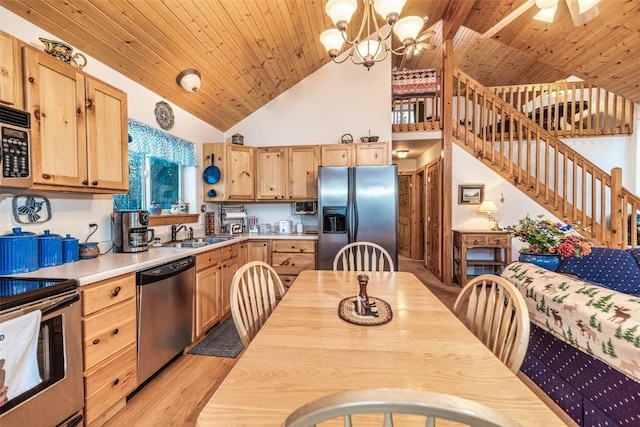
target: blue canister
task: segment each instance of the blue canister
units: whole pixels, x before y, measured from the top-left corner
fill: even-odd
[[[44,230],[44,234],[38,236],[38,253],[39,265],[41,268],[59,265],[63,264],[62,237],[56,234],[51,234],[49,230]]]
[[[70,236],[68,233],[62,240],[63,262],[68,263],[72,262],[79,261],[79,240],[76,238]]]
[[[0,236],[0,274],[5,275],[23,273],[38,270],[39,266],[38,261],[38,243],[36,234],[31,232],[23,232],[20,227],[12,228],[12,233],[10,233]]]

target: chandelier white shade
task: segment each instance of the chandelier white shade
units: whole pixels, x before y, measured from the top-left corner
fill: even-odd
[[[353,63],[364,65],[368,70],[376,62],[382,61],[390,54],[402,55],[407,52],[409,47],[417,44],[416,40],[423,26],[426,19],[415,16],[406,17],[398,19],[406,0],[362,0],[364,9],[358,33],[352,41],[347,38],[346,30],[350,20],[358,6],[356,0],[329,0],[326,5],[325,10],[336,27],[325,31],[320,36],[320,40],[333,61],[337,63],[343,62],[350,57]],[[382,33],[377,21],[376,13],[386,21],[392,28],[386,35]],[[352,47],[349,53],[343,60],[336,60],[345,42]],[[394,50],[391,46],[390,39],[392,32],[396,34],[403,44]]]
[[[187,91],[192,92],[196,92],[200,88],[201,84],[201,77],[200,73],[196,70],[192,69],[182,71],[176,78],[177,83]]]
[[[396,151],[396,155],[399,159],[403,159],[407,158],[408,154],[409,154],[409,150],[398,150]]]

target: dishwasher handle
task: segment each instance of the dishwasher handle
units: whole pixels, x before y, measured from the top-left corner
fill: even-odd
[[[179,274],[195,267],[195,258],[193,256],[181,259],[146,270],[137,272],[137,285],[140,286],[154,283]]]

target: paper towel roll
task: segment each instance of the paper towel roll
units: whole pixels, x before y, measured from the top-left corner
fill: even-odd
[[[247,216],[246,212],[225,212],[224,215],[226,219],[235,219],[246,218]]]

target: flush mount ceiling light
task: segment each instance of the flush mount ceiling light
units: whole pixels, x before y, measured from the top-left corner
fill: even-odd
[[[176,79],[177,83],[181,86],[187,91],[192,92],[197,92],[201,85],[201,75],[197,70],[193,69],[188,69],[183,71],[178,75]]]
[[[350,20],[357,8],[357,0],[328,0],[325,9],[336,27],[325,31],[320,36],[320,40],[334,62],[341,63],[350,58],[355,64],[363,65],[368,69],[377,62],[383,61],[390,53],[397,55],[403,55],[414,50],[421,40],[417,37],[428,17],[410,16],[398,19],[406,0],[363,0],[364,6],[363,16],[359,31],[352,41],[347,38],[346,30]],[[392,28],[385,36],[381,31],[375,15],[376,11]],[[340,50],[345,42],[352,46],[349,54],[341,61],[336,60]],[[403,44],[394,50],[390,45],[390,37],[393,31]]]
[[[399,159],[403,159],[407,158],[408,154],[409,154],[409,150],[398,150],[396,151],[396,155]]]

